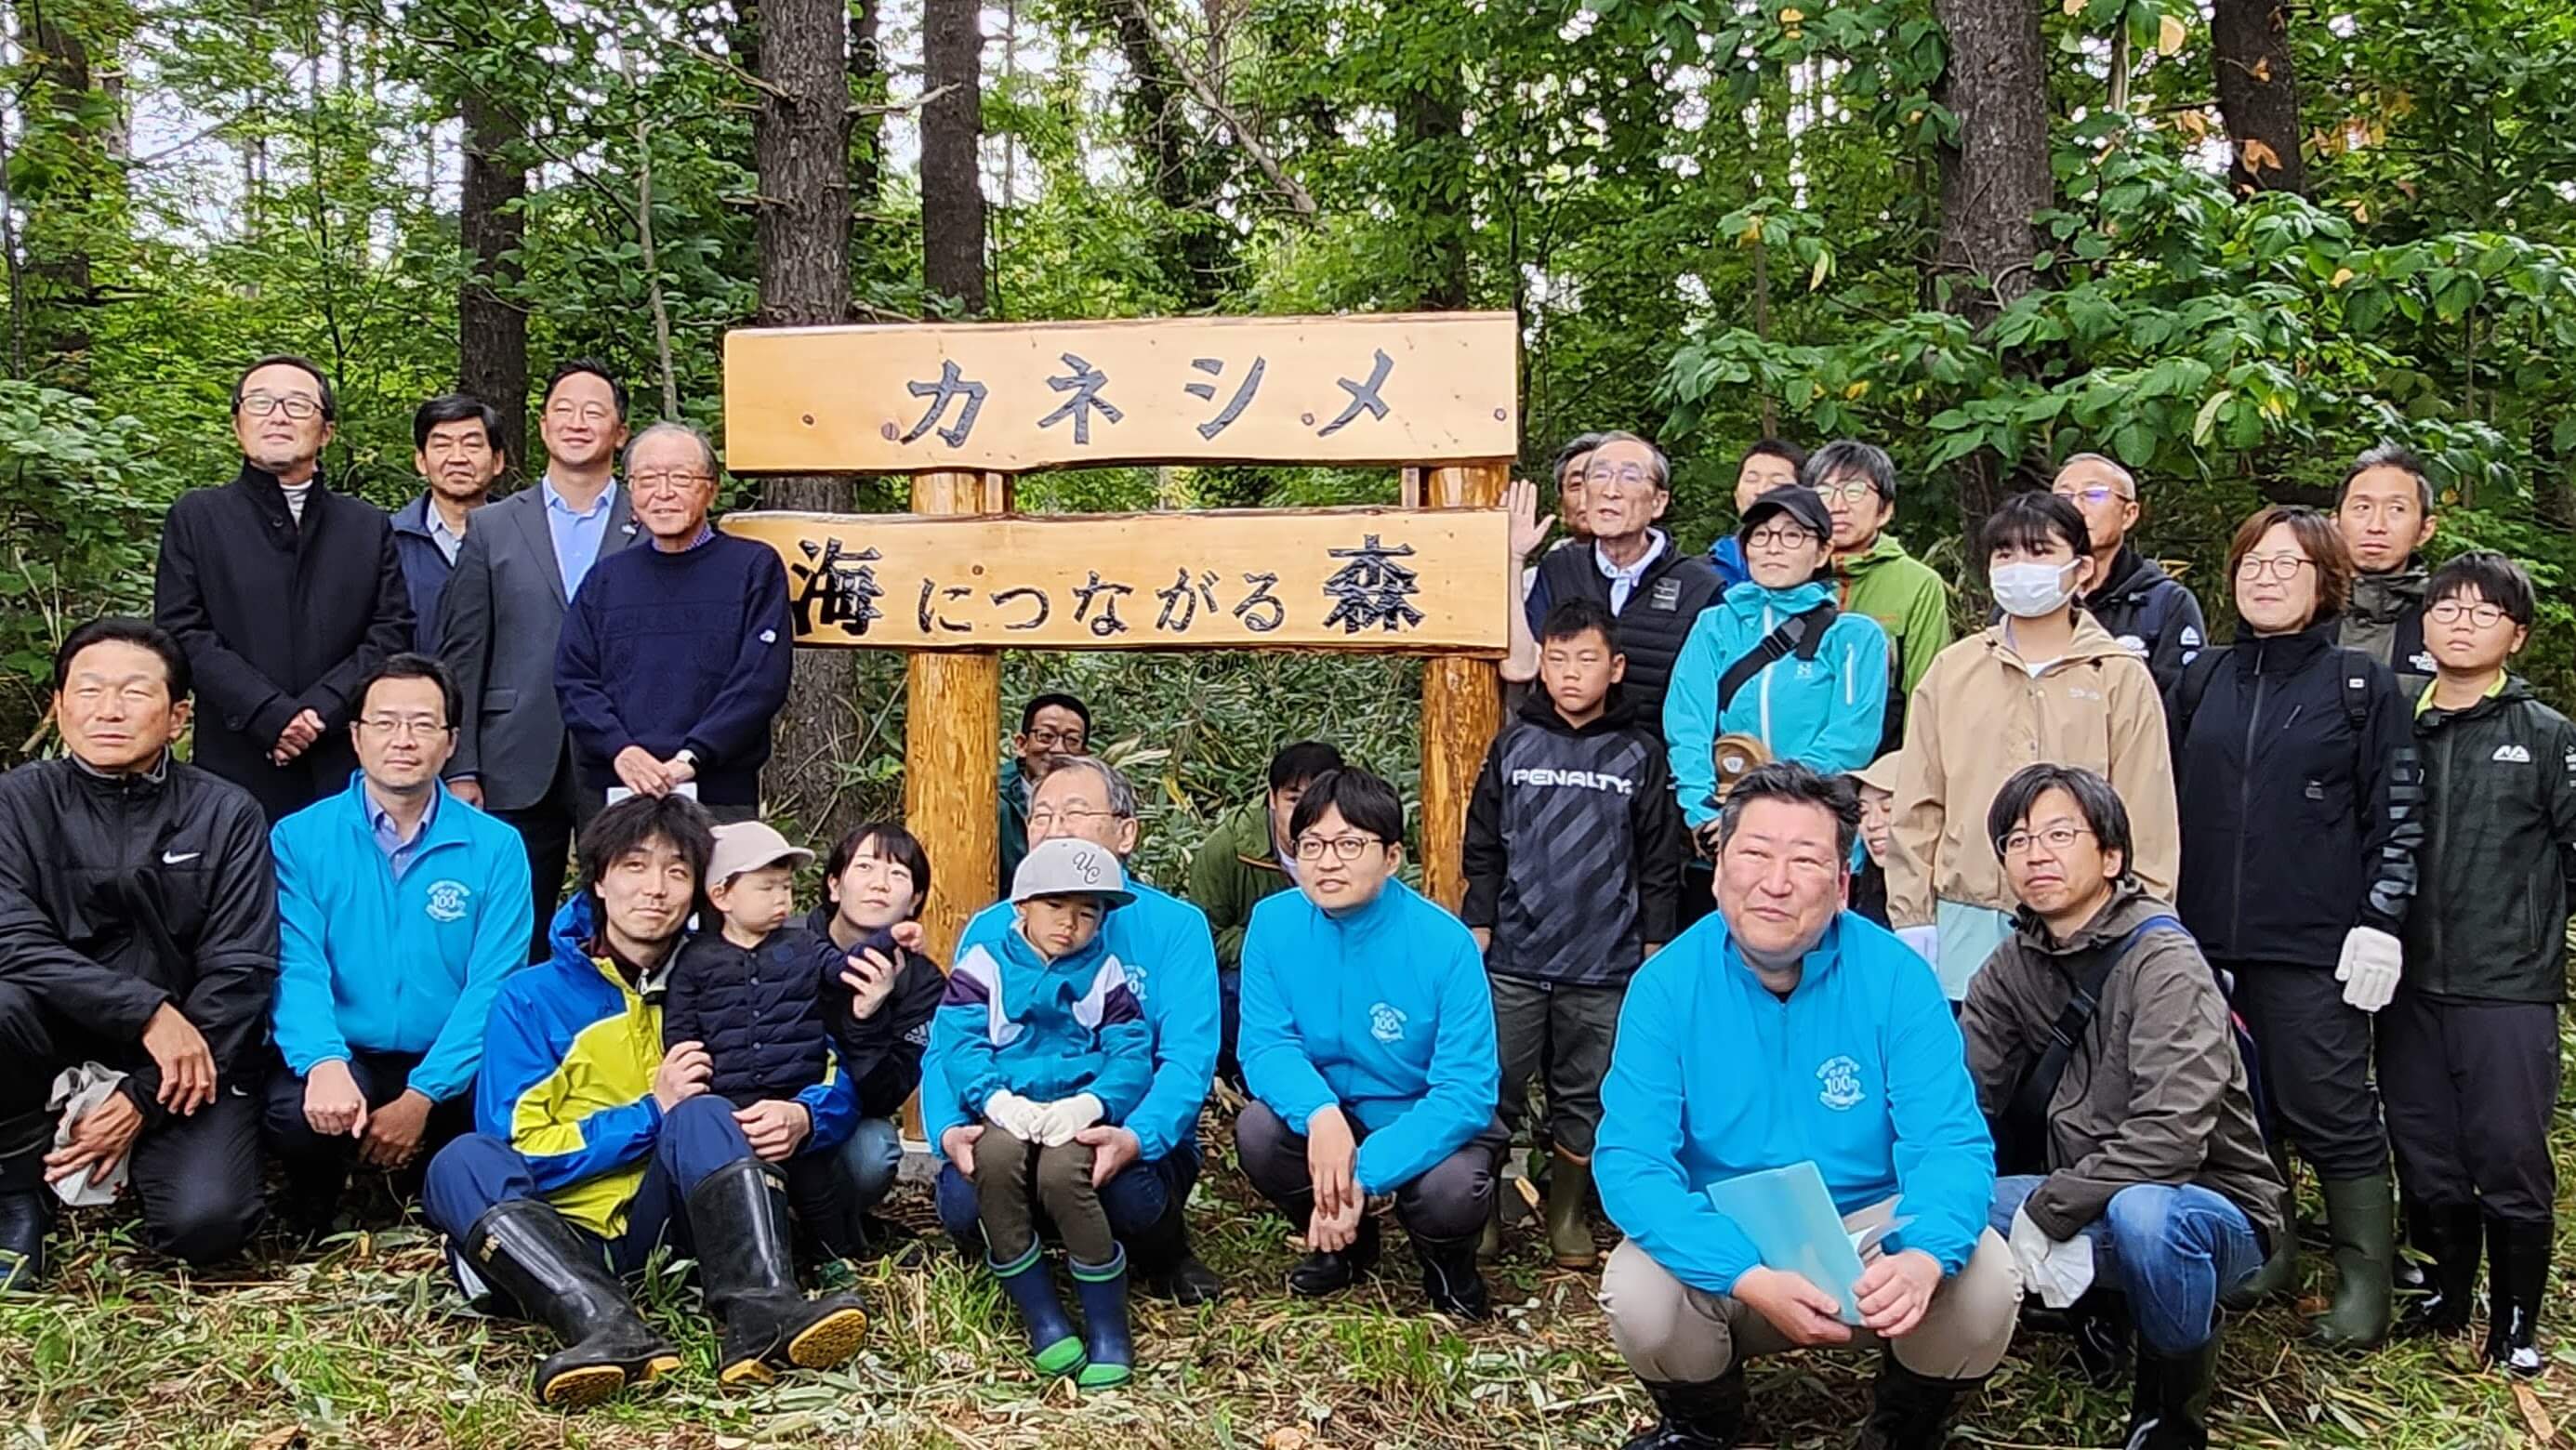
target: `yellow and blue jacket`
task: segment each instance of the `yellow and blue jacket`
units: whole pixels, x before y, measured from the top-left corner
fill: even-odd
[[[522,1155],[540,1193],[567,1218],[605,1238],[619,1234],[654,1147],[663,1116],[651,1085],[664,1054],[658,980],[631,987],[610,960],[589,954],[595,934],[590,899],[584,894],[566,903],[551,922],[552,960],[510,975],[493,1003],[475,1095],[477,1131],[504,1140]],[[856,1097],[835,1053],[821,1081],[798,1094],[813,1126],[799,1153],[829,1152],[847,1139],[857,1121]]]

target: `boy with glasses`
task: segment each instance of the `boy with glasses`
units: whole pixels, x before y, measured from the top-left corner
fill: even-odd
[[[2207,641],[2204,612],[2192,592],[2128,542],[2141,517],[2137,483],[2130,471],[2099,453],[2079,453],[2069,458],[2056,475],[2051,492],[2075,505],[2088,523],[2095,583],[2082,597],[2081,604],[2117,642],[2147,662],[2160,690],[2170,689]]]
[[[2483,1233],[2490,1277],[2486,1359],[2527,1377],[2543,1370],[2534,1327],[2549,1275],[2556,1180],[2547,1139],[2561,1071],[2558,1003],[2565,995],[2569,885],[2576,877],[2576,724],[2540,701],[2508,669],[2534,618],[2534,590],[2524,570],[2501,554],[2476,550],[2445,563],[2426,584],[2422,633],[2438,673],[2416,701],[2414,722],[2425,778],[2429,826],[2416,857],[2421,883],[2405,925],[2405,972],[2393,1001],[2378,1014],[2378,1062],[2389,1129],[2417,1243],[2432,1253],[2431,1292],[2411,1307],[2400,1332],[2447,1336],[2468,1328]]]

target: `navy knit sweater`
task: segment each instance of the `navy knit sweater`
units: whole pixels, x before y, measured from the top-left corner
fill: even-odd
[[[771,752],[773,718],[784,703],[790,680],[791,644],[785,572],[778,554],[766,546],[719,533],[678,554],[642,546],[606,554],[590,569],[567,611],[557,653],[557,689],[584,788],[600,791],[619,783],[611,762],[621,749],[634,744],[663,760],[685,747],[695,753],[699,800],[708,804],[757,805],[759,771]]]

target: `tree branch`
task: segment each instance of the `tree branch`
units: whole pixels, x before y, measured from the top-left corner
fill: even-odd
[[[1314,197],[1297,181],[1234,112],[1207,78],[1187,64],[1154,26],[1142,0],[1124,0],[1194,97],[1216,117],[1298,215],[1312,220],[1320,211]]]

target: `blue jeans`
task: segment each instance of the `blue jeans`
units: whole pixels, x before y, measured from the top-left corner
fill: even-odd
[[[871,1209],[888,1195],[899,1173],[903,1155],[901,1135],[896,1125],[887,1119],[861,1118],[849,1138],[831,1153],[834,1183],[846,1212],[856,1214]]]
[[[2097,1285],[2124,1293],[2136,1332],[2152,1351],[2169,1357],[2187,1354],[2209,1341],[2218,1297],[2260,1267],[2263,1255],[2245,1213],[2223,1196],[2201,1187],[2138,1184],[2114,1193],[2102,1216],[2080,1230],[2094,1246]],[[1990,1226],[2008,1238],[2015,1213],[2044,1180],[2037,1175],[1998,1177],[1990,1211]]]
[[[1201,1170],[1200,1149],[1194,1136],[1161,1159],[1132,1163],[1098,1188],[1098,1196],[1112,1233],[1125,1243],[1151,1228],[1175,1206],[1185,1201]],[[973,1246],[984,1243],[977,1189],[951,1164],[942,1163],[935,1187],[936,1208],[943,1227],[960,1245]]]

